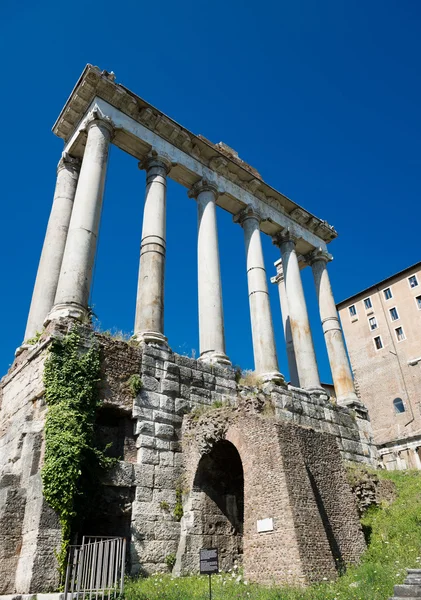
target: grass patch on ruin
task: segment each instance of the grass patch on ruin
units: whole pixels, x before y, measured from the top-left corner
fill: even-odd
[[[393,595],[393,586],[403,582],[406,575],[406,568],[421,568],[421,473],[412,471],[400,472],[387,472],[379,471],[379,477],[395,481],[399,497],[390,505],[368,510],[362,519],[362,523],[366,532],[371,532],[369,545],[359,566],[349,568],[346,573],[335,582],[327,581],[303,590],[284,588],[267,588],[245,582],[241,574],[235,570],[230,573],[213,576],[213,600],[385,600]],[[208,577],[198,576],[175,578],[168,574],[161,574],[147,578],[127,581],[125,592],[125,600],[204,600],[208,598]]]

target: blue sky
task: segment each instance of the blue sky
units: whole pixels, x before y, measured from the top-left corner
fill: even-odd
[[[0,373],[5,373],[22,338],[39,257],[55,185],[55,170],[63,145],[50,129],[87,62],[116,73],[117,80],[197,134],[201,133],[214,142],[224,141],[259,171],[268,183],[337,228],[340,236],[329,247],[336,260],[330,265],[331,281],[337,301],[419,260],[419,240],[421,169],[421,123],[420,112],[421,4],[415,0],[358,0],[222,1],[140,2],[36,2],[3,0],[0,19],[2,143],[0,149],[2,177],[2,233],[0,237],[2,340],[0,351]],[[145,179],[134,159],[113,147],[110,158],[92,299],[102,327],[131,331],[133,326]],[[166,332],[173,350],[188,353],[198,348],[196,248],[197,220],[195,203],[182,187],[171,181],[168,188],[168,225],[166,287]],[[245,368],[253,368],[243,233],[226,212],[218,211],[227,348],[231,360]],[[305,270],[303,278],[322,380],[331,381],[310,269]],[[281,371],[288,375],[277,289],[271,285],[271,301]],[[263,243],[268,276],[273,275],[278,252],[265,235]]]

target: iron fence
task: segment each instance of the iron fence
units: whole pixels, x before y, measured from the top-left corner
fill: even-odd
[[[69,547],[64,594],[64,600],[82,600],[95,598],[96,600],[124,593],[124,580],[126,545],[126,539],[121,537],[109,537],[83,536],[81,545]]]

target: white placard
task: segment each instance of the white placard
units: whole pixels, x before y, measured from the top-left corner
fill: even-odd
[[[267,519],[258,520],[257,523],[257,532],[259,533],[273,531],[274,527],[273,526],[273,519],[271,518],[265,518]]]

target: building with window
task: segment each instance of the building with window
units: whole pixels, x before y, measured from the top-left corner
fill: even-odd
[[[412,266],[364,290],[341,302],[337,306],[346,340],[358,395],[368,409],[379,453],[387,469],[421,468],[421,262]]]

